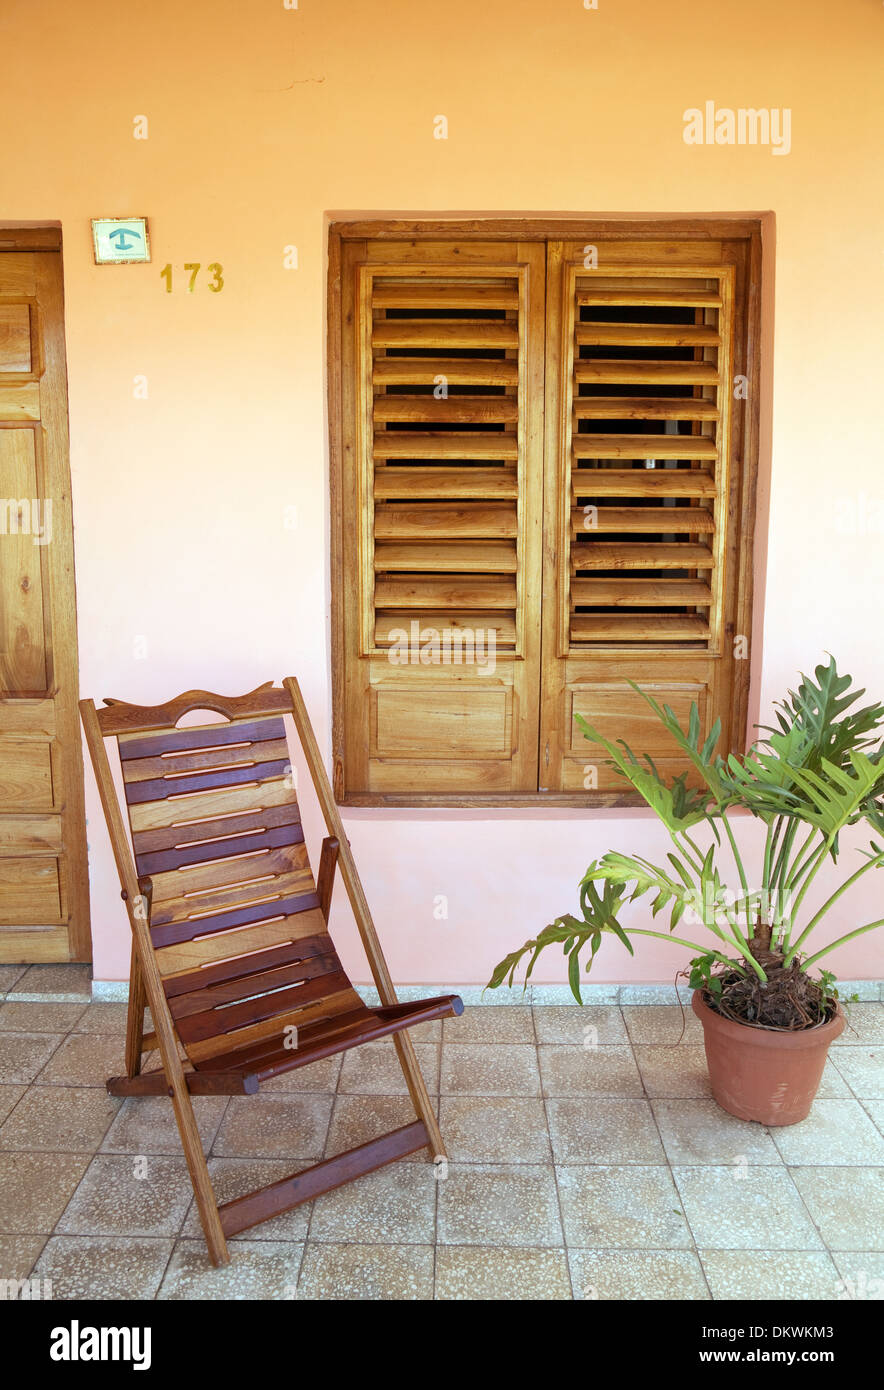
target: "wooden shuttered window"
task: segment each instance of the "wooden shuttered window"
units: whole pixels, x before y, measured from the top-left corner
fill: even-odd
[[[748,681],[754,474],[754,315],[749,286],[757,283],[758,239],[753,235],[630,236],[622,223],[613,235],[511,239],[341,238],[338,328],[332,323],[332,353],[339,352],[340,457],[336,478],[335,771],[337,796],[349,803],[539,799],[609,804],[630,801],[620,780],[574,723],[577,712],[673,774],[683,768],[629,681],[635,680],[684,717],[695,700],[705,728],[721,718],[723,750],[743,746]],[[488,633],[494,637],[494,663],[469,658],[488,654]]]

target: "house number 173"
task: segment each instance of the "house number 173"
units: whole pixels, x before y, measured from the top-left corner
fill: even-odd
[[[219,262],[208,264],[207,269],[211,276],[208,286],[210,291],[216,293],[221,291],[224,287],[223,268]],[[190,275],[187,285],[188,292],[193,293],[197,277],[201,267],[201,263],[185,263],[183,268],[185,273]],[[159,273],[166,283],[166,292],[171,294],[173,286],[173,269],[170,262]]]

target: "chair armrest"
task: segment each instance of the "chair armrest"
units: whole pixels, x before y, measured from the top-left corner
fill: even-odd
[[[340,845],[338,839],[334,837],[325,837],[322,842],[321,854],[317,882],[317,890],[320,901],[320,908],[327,923],[329,917],[336,867]]]

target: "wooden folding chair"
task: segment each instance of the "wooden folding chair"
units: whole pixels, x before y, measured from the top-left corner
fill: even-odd
[[[421,1022],[463,1012],[460,998],[450,995],[399,1004],[296,679],[288,678],[280,689],[269,682],[246,696],[231,698],[190,690],[160,707],[140,707],[108,700],[100,711],[89,699],[79,706],[133,933],[125,1076],[108,1080],[109,1093],[122,1096],[169,1095],[173,1106],[210,1255],[216,1265],[229,1261],[226,1238],[426,1146],[435,1161],[446,1153],[407,1028]],[[217,1205],[192,1108],[192,1095],[254,1094],[263,1080],[386,1035],[392,1035],[417,1118],[414,1122],[235,1200]],[[381,1002],[379,1007],[365,1006],[344,971],[327,928],[334,875],[338,863]],[[292,715],[328,829],[315,882],[306,852],[283,718]],[[132,840],[130,844],[103,740],[116,735]],[[229,721],[177,728],[182,717],[194,710],[210,710]],[[162,1069],[141,1072],[142,1053],[158,1049]],[[144,1033],[144,1009],[149,1004],[154,1032]]]

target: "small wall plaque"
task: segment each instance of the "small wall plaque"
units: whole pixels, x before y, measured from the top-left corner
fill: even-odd
[[[151,260],[147,217],[142,217],[92,219],[94,258],[96,264],[120,264],[146,262]]]

